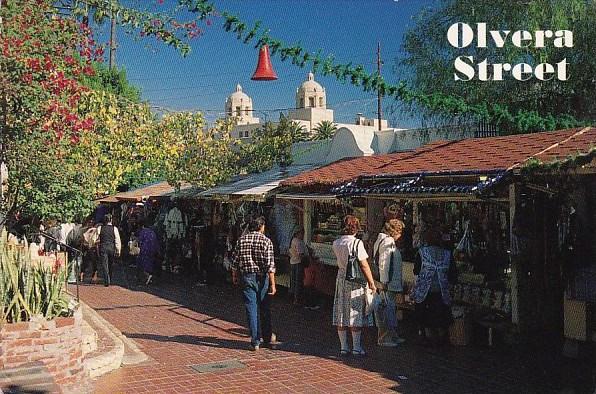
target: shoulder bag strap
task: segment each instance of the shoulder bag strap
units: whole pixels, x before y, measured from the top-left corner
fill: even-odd
[[[373,251],[373,261],[376,265],[380,265],[378,263],[379,254],[380,250],[380,248],[382,241],[376,245],[376,247]]]
[[[394,242],[394,248],[390,255],[389,268],[388,273],[388,277],[390,283],[393,279],[394,263],[394,255],[396,246]]]
[[[351,247],[350,256],[357,256],[357,244],[359,240],[357,238],[353,243]]]

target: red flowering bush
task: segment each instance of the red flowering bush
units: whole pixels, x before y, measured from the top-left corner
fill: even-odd
[[[2,117],[5,121],[2,127],[9,135],[18,136],[26,133],[30,134],[40,131],[50,133],[57,139],[71,136],[90,129],[92,123],[77,111],[78,99],[85,88],[79,81],[80,75],[94,73],[90,63],[102,53],[97,51],[89,28],[78,23],[74,20],[50,15],[55,12],[51,1],[41,0],[10,0],[5,3],[1,10],[3,21],[3,33],[0,37],[0,46],[2,54],[0,61],[0,75],[3,82],[0,86],[0,96],[3,100]]]
[[[104,53],[102,47],[97,45],[88,26],[77,21],[77,15],[82,16],[75,4],[70,16],[58,16],[54,0],[1,0],[0,16],[3,22],[0,44],[0,159],[7,161],[10,174],[8,196],[0,202],[0,226],[4,217],[16,219],[19,213],[23,216],[70,221],[87,215],[93,207],[92,201],[100,194],[111,192],[127,178],[134,179],[137,172],[154,173],[152,169],[171,168],[164,156],[164,134],[156,133],[157,124],[147,105],[122,102],[117,91],[103,88],[100,77],[93,76]],[[180,0],[180,5],[193,8],[197,19],[178,23],[168,13],[149,13],[116,5],[117,22],[147,36],[152,36],[186,54],[190,48],[184,40],[203,34],[197,22],[207,18],[213,8],[202,1]],[[107,1],[89,0],[83,4],[94,11],[94,15],[108,15]]]
[[[81,204],[91,204],[77,193],[85,189],[84,180],[80,175],[83,161],[70,155],[71,145],[78,143],[82,134],[93,131],[94,119],[78,109],[81,96],[88,90],[82,82],[83,77],[93,74],[93,62],[99,60],[104,52],[96,46],[89,28],[72,18],[57,16],[51,0],[5,0],[0,9],[2,21],[2,33],[0,37],[0,127],[1,159],[6,160],[10,172],[8,196],[1,203],[0,212],[7,212],[9,217],[20,210],[42,216],[49,214],[60,217],[79,210]],[[53,202],[57,207],[48,206]]]

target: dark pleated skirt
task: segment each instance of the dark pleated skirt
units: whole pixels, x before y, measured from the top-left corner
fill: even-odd
[[[416,320],[420,326],[428,328],[446,328],[451,324],[452,320],[451,308],[443,303],[441,293],[439,292],[429,292],[425,300],[421,303],[416,304],[415,309]]]

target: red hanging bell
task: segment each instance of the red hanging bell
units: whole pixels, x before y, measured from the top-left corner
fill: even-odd
[[[251,79],[253,80],[262,81],[277,80],[278,78],[273,68],[270,57],[268,45],[266,44],[260,47],[258,62],[256,69]]]

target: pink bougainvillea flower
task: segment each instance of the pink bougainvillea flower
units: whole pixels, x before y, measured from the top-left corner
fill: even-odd
[[[86,66],[83,70],[83,73],[89,76],[91,76],[95,75],[95,73],[94,69],[90,66]]]
[[[33,77],[31,73],[27,73],[22,76],[23,83],[24,82],[30,85],[31,81],[32,83]]]

